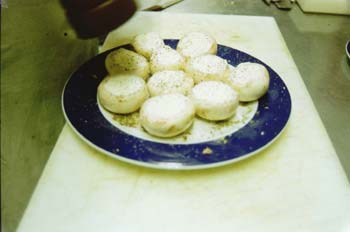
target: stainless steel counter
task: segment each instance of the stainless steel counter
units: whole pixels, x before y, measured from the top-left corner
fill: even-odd
[[[350,63],[346,58],[344,49],[346,40],[350,40],[350,16],[344,16],[313,14],[304,14],[296,4],[291,11],[282,11],[273,6],[267,6],[260,0],[218,0],[214,1],[194,0],[185,0],[164,10],[170,12],[180,12],[271,16],[275,18],[290,51],[332,141],[350,180],[350,125],[348,121],[350,117]],[[2,200],[3,231],[14,231],[17,224],[26,206],[64,123],[64,119],[61,110],[61,93],[66,77],[51,79],[41,78],[26,80],[26,78],[18,79],[7,76],[1,76],[1,98],[2,110],[1,114],[2,156],[1,160]],[[65,29],[61,28],[63,34],[46,34],[49,36],[66,40],[73,46],[76,41],[65,34]],[[2,53],[12,47],[5,47],[1,44]],[[3,26],[10,22],[1,20],[3,36]],[[51,28],[44,26],[40,29],[44,31]],[[82,55],[80,62],[89,55]],[[23,97],[11,99],[19,94]],[[15,17],[11,24],[16,24]],[[39,71],[33,67],[32,72]],[[2,67],[6,64],[2,62]]]

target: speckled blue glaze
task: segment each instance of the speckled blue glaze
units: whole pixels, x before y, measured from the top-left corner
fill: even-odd
[[[194,169],[218,166],[236,161],[249,156],[253,153],[260,150],[276,138],[285,126],[291,113],[291,99],[287,88],[276,72],[259,60],[245,53],[229,47],[218,45],[218,56],[227,60],[231,65],[235,66],[243,62],[254,62],[262,64],[268,69],[271,79],[268,93],[259,100],[258,110],[251,121],[237,132],[225,137],[226,143],[215,141],[193,144],[167,144],[143,140],[123,132],[107,121],[99,110],[96,97],[98,85],[107,74],[104,63],[106,57],[112,50],[107,51],[93,58],[84,64],[71,76],[66,85],[63,94],[63,109],[67,120],[76,132],[81,135],[84,140],[111,156],[132,163],[155,168]],[[178,40],[165,40],[166,43],[175,49]],[[204,156],[203,151],[207,147],[212,150],[212,154]]]

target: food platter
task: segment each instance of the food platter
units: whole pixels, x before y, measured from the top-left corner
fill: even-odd
[[[195,141],[161,140],[157,138],[137,136],[127,130],[123,130],[110,120],[99,104],[97,97],[97,88],[99,84],[107,74],[105,67],[105,57],[116,48],[97,55],[78,68],[70,77],[65,86],[62,96],[62,105],[64,114],[68,123],[81,139],[104,154],[123,161],[137,165],[160,169],[174,169],[179,170],[212,168],[235,162],[249,157],[258,153],[276,140],[286,126],[291,113],[291,98],[287,87],[279,75],[263,62],[248,54],[230,47],[219,45],[217,55],[227,60],[230,65],[235,66],[243,62],[253,62],[265,65],[270,75],[270,84],[267,94],[260,98],[256,104],[255,110],[251,117],[239,128],[229,133],[204,139]],[[173,48],[177,46],[178,40],[169,39],[164,42]],[[131,49],[128,44],[123,47]]]

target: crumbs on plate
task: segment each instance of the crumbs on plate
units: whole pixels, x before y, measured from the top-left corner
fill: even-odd
[[[205,155],[211,155],[213,152],[213,150],[208,147],[207,146],[204,150],[203,148],[202,154]]]

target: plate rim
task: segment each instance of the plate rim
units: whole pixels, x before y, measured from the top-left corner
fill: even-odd
[[[161,170],[182,171],[191,170],[195,170],[210,169],[219,167],[224,166],[238,162],[256,155],[264,150],[279,138],[284,131],[285,131],[289,121],[290,117],[288,118],[285,125],[279,133],[271,140],[263,146],[258,149],[243,156],[237,158],[224,161],[217,162],[209,164],[191,165],[185,166],[187,165],[176,165],[174,164],[170,165],[166,165],[166,163],[154,163],[156,164],[145,162],[139,161],[132,159],[130,159],[114,153],[112,153],[101,148],[90,141],[80,134],[67,118],[65,111],[64,116],[71,129],[73,130],[78,137],[95,149],[100,152],[101,152],[110,157],[124,162],[130,165],[134,165],[137,167],[144,167]]]
[[[284,125],[282,129],[268,142],[259,148],[251,152],[245,154],[236,158],[232,158],[227,160],[210,163],[206,164],[184,165],[180,163],[176,163],[158,162],[154,163],[150,162],[135,160],[116,153],[111,152],[100,147],[85,137],[77,130],[69,119],[64,106],[64,97],[67,86],[72,77],[81,67],[83,65],[93,59],[97,56],[104,53],[110,52],[120,47],[129,45],[130,44],[126,44],[116,47],[112,48],[96,55],[85,61],[70,74],[65,83],[61,96],[61,105],[64,117],[69,126],[80,139],[96,150],[114,159],[116,159],[126,163],[130,165],[135,165],[138,167],[143,167],[155,169],[160,170],[181,171],[190,170],[198,170],[215,168],[232,164],[251,157],[256,155],[264,150],[277,140],[286,129],[291,117],[293,106],[292,99],[287,86],[281,77],[268,65],[264,62],[257,58],[245,52],[238,49],[221,44],[217,44],[219,45],[233,49],[250,56],[258,60],[268,67],[277,74],[286,87],[290,101],[290,108],[288,116]],[[163,39],[166,40],[179,40],[177,39]]]

